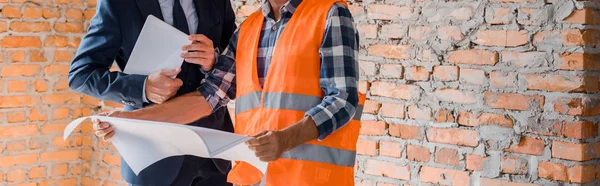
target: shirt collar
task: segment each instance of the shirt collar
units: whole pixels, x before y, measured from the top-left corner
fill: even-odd
[[[298,6],[299,6],[302,1],[303,0],[288,0],[281,8],[281,12],[280,10],[281,15],[284,15],[285,13],[289,13],[291,16],[295,11]],[[264,16],[264,17],[272,19],[274,19],[273,11],[272,13],[270,2],[269,4],[268,0],[264,0],[261,6],[262,12]]]

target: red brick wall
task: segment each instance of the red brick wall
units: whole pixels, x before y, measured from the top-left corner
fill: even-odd
[[[373,186],[404,185],[523,185],[600,184],[600,173],[597,161],[600,157],[600,144],[597,136],[600,111],[598,72],[600,65],[595,47],[599,43],[600,3],[589,1],[554,0],[472,0],[464,1],[442,0],[351,0],[350,6],[361,34],[360,66],[361,70],[360,91],[368,95],[358,148],[356,181],[358,185]],[[66,73],[70,61],[94,11],[96,0],[0,0],[0,163],[0,185],[123,185],[119,170],[120,159],[112,146],[93,137],[88,124],[68,142],[60,140],[63,127],[74,118],[122,107],[114,103],[100,101],[68,90]],[[257,0],[233,0],[233,4],[240,22],[258,7]]]

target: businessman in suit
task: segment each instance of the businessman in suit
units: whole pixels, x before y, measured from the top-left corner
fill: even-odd
[[[164,102],[170,98],[179,96],[196,90],[204,76],[203,70],[208,71],[212,69],[215,54],[224,49],[236,28],[234,13],[229,0],[98,0],[96,14],[93,18],[87,34],[83,39],[72,63],[69,74],[69,85],[73,90],[87,94],[102,100],[117,102],[125,104],[125,110],[130,111]],[[120,69],[124,69],[144,24],[146,19],[149,15],[153,15],[163,20],[183,32],[189,34],[193,44],[181,47],[190,50],[182,55],[188,63],[184,63],[180,69],[165,70],[148,75],[132,75],[119,72],[109,72],[110,68],[115,60]],[[227,174],[231,167],[231,162],[218,159],[208,159],[190,156],[178,156],[164,159],[143,170],[139,175],[135,175],[126,163],[122,160],[121,171],[122,177],[131,185],[156,186],[171,185],[175,186],[202,185],[211,186],[232,185],[225,182]],[[206,118],[190,123],[192,125],[232,132],[233,128],[231,120],[227,110],[223,108]],[[95,126],[93,127],[110,127],[110,126]],[[174,76],[178,77],[173,79],[169,78]]]

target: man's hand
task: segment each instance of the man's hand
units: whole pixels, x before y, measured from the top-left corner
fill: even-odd
[[[145,87],[146,98],[153,103],[160,104],[166,101],[174,96],[183,84],[182,80],[176,78],[174,79],[170,78],[175,76],[179,73],[180,69],[174,70],[165,70],[153,73],[148,76],[146,80],[146,89]]]
[[[94,134],[100,139],[101,139],[105,141],[109,141],[113,137],[115,133],[112,127],[109,123],[105,122],[101,122],[100,120],[96,119],[92,119],[93,125],[93,129],[95,132]],[[103,113],[97,115],[99,116],[120,117],[121,113],[120,111],[115,111],[108,113]]]
[[[211,71],[215,62],[215,51],[212,40],[201,34],[197,34],[195,35],[190,35],[188,38],[194,42],[190,45],[186,45],[182,47],[183,52],[181,56],[187,62],[200,65],[204,71]]]
[[[261,161],[266,162],[270,162],[278,160],[282,153],[292,149],[289,146],[289,136],[285,136],[282,131],[262,131],[255,135],[253,139],[246,142],[248,146],[251,150],[255,152],[255,154]]]

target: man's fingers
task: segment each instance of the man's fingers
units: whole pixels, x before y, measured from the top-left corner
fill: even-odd
[[[210,45],[202,43],[194,43],[196,44],[191,44],[183,46],[182,50],[185,51],[196,51],[209,52],[214,50],[214,48]]]
[[[209,65],[212,63],[210,60],[203,58],[185,58],[185,61],[189,63],[200,65],[202,66]]]
[[[203,58],[207,59],[215,55],[205,51],[193,51],[195,52],[190,52],[182,53],[181,57],[186,58]]]
[[[107,112],[103,112],[103,113],[98,114],[98,116],[107,116],[111,113]],[[98,121],[99,121],[99,120],[98,119]]]
[[[168,77],[172,77],[177,75],[182,70],[179,68],[175,69],[169,70],[163,70],[159,73],[162,75]]]
[[[113,131],[112,127],[107,127],[109,128],[97,130],[95,131],[95,135],[98,137],[102,137]]]
[[[258,133],[251,137],[256,138],[257,138],[264,135],[268,133],[270,131],[262,131]]]
[[[200,42],[201,43],[208,44],[212,45],[212,40],[209,39],[209,38],[202,34],[194,34],[189,36],[189,40],[194,41]]]
[[[98,123],[94,123],[93,125],[93,129],[96,130],[100,130],[108,128],[111,125],[108,123],[104,122],[100,122]]]
[[[110,132],[104,136],[103,135],[102,140],[106,141],[110,141],[110,138],[111,140],[114,135],[115,133],[116,132],[112,131]]]

